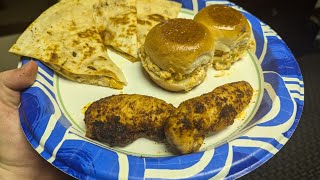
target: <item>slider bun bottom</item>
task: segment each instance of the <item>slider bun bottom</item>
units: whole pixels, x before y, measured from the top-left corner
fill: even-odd
[[[208,70],[209,65],[204,65],[197,68],[199,68],[198,72],[197,70],[196,70],[190,74],[187,78],[180,81],[176,81],[171,79],[163,79],[161,78],[156,74],[151,71],[147,68],[144,69],[148,72],[148,73],[153,81],[157,84],[164,89],[171,91],[188,91],[202,83],[206,77],[207,73],[207,68]]]

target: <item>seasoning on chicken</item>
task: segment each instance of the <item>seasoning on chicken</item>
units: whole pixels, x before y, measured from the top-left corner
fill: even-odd
[[[202,144],[207,133],[217,131],[229,125],[233,124],[234,120],[239,113],[244,110],[247,105],[249,104],[253,94],[253,90],[250,84],[244,81],[237,82],[226,84],[218,87],[211,92],[185,101],[179,105],[168,119],[165,128],[165,133],[167,140],[172,147],[180,153],[184,154],[198,151]]]
[[[119,95],[115,95],[98,100],[90,105],[85,114],[85,119],[84,119],[87,129],[86,136],[92,139],[107,143],[111,146],[124,146],[132,142],[141,137],[145,137],[160,142],[165,141],[164,128],[165,122],[174,109],[174,105],[168,104],[162,100],[153,97],[135,94],[123,94]]]

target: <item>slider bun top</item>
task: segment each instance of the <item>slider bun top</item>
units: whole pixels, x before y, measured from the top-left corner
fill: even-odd
[[[152,28],[148,34],[145,41],[144,48],[146,54],[150,59],[153,63],[163,70],[167,71],[171,73],[178,73],[182,75],[189,74],[196,68],[203,64],[209,63],[207,58],[202,58],[202,56],[212,56],[212,52],[214,51],[214,45],[213,38],[209,30],[204,25],[193,20],[189,19],[175,18],[177,19],[172,19],[159,24]]]
[[[240,12],[228,6],[224,5],[211,5],[201,10],[195,15],[194,20],[203,24],[206,25],[213,35],[215,39],[224,44],[232,48],[236,44],[243,39],[251,36],[251,28],[245,16]]]

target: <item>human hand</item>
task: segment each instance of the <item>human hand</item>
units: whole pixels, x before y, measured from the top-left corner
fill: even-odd
[[[35,80],[37,72],[37,64],[33,61],[31,61],[20,68],[3,72],[0,73],[0,179],[42,179],[40,180],[49,179],[73,179],[44,160],[32,147],[27,140],[23,133],[20,125],[18,109],[20,102],[20,91],[31,86]]]

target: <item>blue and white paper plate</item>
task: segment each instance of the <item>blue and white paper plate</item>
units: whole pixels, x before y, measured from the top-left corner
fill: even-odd
[[[200,179],[234,179],[242,176],[260,166],[278,152],[290,138],[296,128],[302,112],[304,101],[304,86],[301,73],[294,57],[286,45],[276,33],[268,26],[249,13],[237,6],[227,1],[181,0],[183,8],[178,17],[191,18],[202,8],[210,4],[226,4],[243,12],[250,22],[256,42],[255,54],[247,53],[243,59],[234,64],[229,71],[218,72],[212,69],[208,72],[208,77],[201,85],[187,93],[172,93],[165,91],[158,87],[144,74],[140,63],[132,63],[112,52],[108,52],[111,59],[117,59],[117,63],[124,73],[129,83],[122,91],[103,87],[81,84],[69,81],[58,75],[37,60],[39,67],[36,81],[33,86],[23,92],[21,98],[21,105],[19,109],[21,125],[27,138],[36,151],[45,159],[56,167],[70,175],[80,179]],[[149,95],[160,98],[176,106],[184,100],[211,91],[217,86],[239,80],[247,80],[255,90],[252,102],[243,114],[237,119],[233,125],[220,132],[206,138],[205,143],[197,153],[178,156],[170,153],[163,144],[141,138],[124,148],[111,147],[85,137],[86,128],[83,121],[83,108],[90,103],[103,97],[121,93],[135,93]],[[31,59],[24,57],[21,63],[25,63]]]

